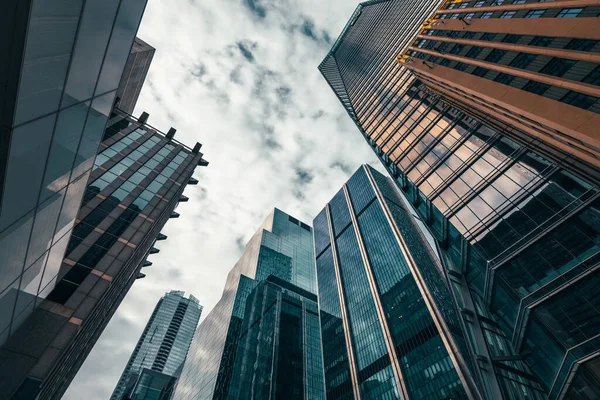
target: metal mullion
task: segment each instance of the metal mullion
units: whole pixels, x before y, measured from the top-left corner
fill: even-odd
[[[424,103],[424,98],[418,98],[419,103],[414,105],[411,110],[410,109],[406,115],[398,125],[399,126],[395,129],[381,146],[382,148],[391,140],[401,127],[405,126],[406,122],[411,118],[416,111],[420,105]],[[405,140],[407,136],[411,133],[410,127],[390,148],[387,153],[391,154],[400,144],[401,142]],[[417,90],[411,101],[419,95],[419,90]],[[411,127],[415,124],[413,123]]]
[[[469,192],[455,202],[444,215],[449,219],[457,213],[486,189],[491,185],[502,175],[512,167],[524,153],[528,151],[526,147],[522,147],[512,154],[490,173],[486,176],[474,187],[472,187],[470,193]]]
[[[408,136],[409,134],[413,133],[416,128],[425,118],[433,109],[435,105],[439,102],[439,98],[428,104],[426,110],[423,111],[422,114],[417,117],[407,130],[403,138],[395,143],[393,147],[390,148],[389,153],[392,154]],[[424,135],[424,132],[428,132],[428,127],[434,122],[432,121],[427,124],[427,126],[419,135],[415,135],[415,140],[399,155],[393,160],[394,164],[398,164],[400,160],[404,158],[408,153]],[[422,104],[424,104],[428,99],[422,99]],[[416,109],[419,107],[415,107],[415,111]]]
[[[525,186],[520,186],[523,190],[516,196],[510,198],[497,209],[494,209],[494,213],[482,220],[481,219],[482,225],[477,230],[470,232],[468,236],[464,236],[467,240],[471,240],[474,237],[476,237],[490,226],[495,224],[500,219],[501,219],[509,212],[528,197],[533,195],[539,188],[547,183],[548,177],[560,169],[556,166],[545,169],[540,175],[540,179],[534,182],[532,181]]]
[[[349,360],[350,375],[353,391],[354,400],[361,400],[360,389],[358,378],[357,368],[352,341],[350,334],[349,319],[346,307],[345,297],[342,285],[336,245],[329,203],[326,206],[326,213],[331,246],[333,263],[336,279],[338,296],[340,304],[340,310],[342,317],[342,322],[343,326],[347,352]]]
[[[456,170],[433,191],[433,194],[430,194],[430,199],[432,202],[454,182],[467,170],[471,168],[493,145],[499,139],[501,135],[498,133],[496,133],[476,151]]]
[[[399,392],[403,394],[403,399],[410,400],[398,358],[390,329],[387,322],[386,313],[384,310],[378,290],[372,267],[367,255],[365,246],[363,240],[362,234],[358,225],[357,217],[349,195],[347,185],[344,185],[343,188],[351,219],[351,224],[354,230],[362,260],[372,297],[378,316],[378,320],[382,331],[390,362]]]
[[[398,74],[398,79],[393,82],[393,87],[387,91],[392,94],[382,107],[385,107],[391,102],[397,103],[403,99],[403,95],[399,95],[395,93],[394,88],[398,82],[400,82],[404,77],[403,83],[407,81],[410,77],[410,74]],[[376,102],[372,102],[364,113],[369,115],[363,125],[365,130],[371,127],[374,122],[379,114],[375,110],[378,103]],[[394,100],[396,96],[399,99]]]
[[[403,160],[416,146],[418,142],[420,142],[443,117],[440,113],[432,119],[419,135],[415,135],[415,140],[398,156],[394,162],[396,164]],[[427,111],[424,113],[418,122],[416,120],[411,130],[412,132],[419,125],[422,123],[426,116],[434,110],[434,106],[439,102],[437,100],[435,103],[431,104]],[[414,165],[414,161],[410,164]]]
[[[406,102],[400,111],[397,118],[390,122],[388,126],[390,125],[395,121],[399,119],[399,115],[406,111],[407,112],[398,125],[385,141],[381,145],[381,147],[385,146],[387,143],[406,121],[410,117],[416,108],[418,106],[416,105],[407,111],[406,110],[411,104],[412,106],[412,101],[415,100],[419,93],[419,90],[415,90],[415,91]],[[378,140],[383,135],[384,131],[383,131],[373,140]]]

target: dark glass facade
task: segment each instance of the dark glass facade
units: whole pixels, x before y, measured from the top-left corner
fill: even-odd
[[[134,386],[130,392],[124,397],[121,398],[124,400],[169,400],[171,397],[176,384],[176,377],[158,372],[151,369],[144,368],[138,376]]]
[[[0,6],[0,164],[0,298],[0,346],[42,302],[45,295],[53,289],[78,209],[111,108],[123,69],[147,0],[128,1],[122,8],[119,1],[6,0]]]
[[[152,61],[155,52],[154,48],[139,38],[136,37],[127,60],[116,95],[115,103],[117,107],[127,113],[132,114],[134,110]]]
[[[395,399],[409,398],[422,399],[467,399],[476,397],[472,392],[469,359],[463,359],[462,351],[469,357],[459,320],[457,307],[449,301],[450,293],[440,272],[440,262],[420,234],[389,180],[368,166],[363,166],[357,171],[315,219],[315,241],[323,342],[324,366],[328,398]]]
[[[448,66],[439,62],[458,51],[473,60],[483,57],[489,64],[508,56],[492,49],[467,49],[467,42],[452,44],[442,40],[433,47],[441,59],[414,60],[405,67],[394,60],[406,45],[402,30],[384,30],[385,12],[359,24],[369,6],[363,8],[360,17],[345,30],[319,68],[395,182],[407,209],[414,209],[416,223],[440,256],[450,300],[461,311],[457,316],[470,357],[465,357],[482,398],[596,398],[600,387],[592,370],[598,361],[600,319],[598,297],[590,289],[599,279],[598,170],[589,155],[595,151],[585,137],[585,122],[597,117],[593,110],[582,110],[579,133],[571,131],[567,138],[556,124],[552,136],[563,140],[562,146],[539,133],[542,119],[522,111],[532,104],[541,112],[547,109],[564,124],[573,122],[571,110],[544,104],[542,87],[533,85],[510,100],[510,108],[502,109],[504,103],[485,91],[488,72],[474,69],[484,66],[462,60],[453,74],[442,75]],[[473,17],[438,19],[430,31],[443,30],[442,36],[451,38],[455,29],[467,40],[475,39],[486,42],[517,43],[516,32],[539,32],[556,23],[556,35],[582,35],[583,29],[564,32],[561,16],[550,24],[542,19],[509,17],[500,15],[516,7],[519,14],[536,9],[559,7],[555,2],[481,2],[453,2],[452,8],[484,7],[478,11],[493,14],[485,17],[498,22],[480,23]],[[568,63],[550,60],[537,68],[550,76],[567,70]],[[596,44],[568,39],[565,47],[592,50]],[[587,14],[579,18],[579,25],[597,24],[598,19]],[[388,0],[387,13],[391,13],[404,2]],[[526,68],[527,57],[521,56],[513,68]],[[504,87],[512,78],[504,75],[496,77]],[[468,70],[470,80],[462,80],[458,74]],[[574,136],[583,139],[578,145],[570,145]],[[527,95],[533,92],[540,99],[529,101]],[[532,46],[547,42],[541,38]],[[420,15],[425,21],[432,13]],[[384,43],[398,44],[386,48]]]
[[[324,399],[323,380],[318,325],[315,319],[316,307],[316,276],[311,228],[306,224],[275,208],[260,228],[249,241],[242,256],[228,275],[222,298],[198,327],[174,397],[181,400],[243,398],[250,395],[248,382],[252,381],[253,390],[269,398],[301,399],[305,398]],[[294,360],[293,365],[280,365],[278,358],[263,352],[258,354],[255,344]],[[293,386],[293,394],[286,392],[288,385]],[[271,385],[268,390],[265,386],[270,379]]]
[[[17,398],[34,398],[37,392],[40,399],[61,397],[129,289],[136,279],[145,275],[140,272],[148,255],[157,252],[154,241],[167,238],[159,232],[169,219],[180,216],[174,210],[179,201],[188,201],[182,193],[187,184],[198,183],[192,176],[196,166],[209,164],[201,156],[199,143],[191,149],[173,139],[174,128],[165,135],[146,124],[147,113],[139,120],[118,110],[114,110],[114,115],[109,121],[87,185],[83,191],[83,199],[70,240],[65,241],[66,253],[54,278],[56,283],[48,286],[38,294],[39,305],[9,339],[0,353],[0,371],[11,371],[2,380],[3,387],[9,395],[18,389]]]
[[[151,316],[122,374],[112,395],[110,400],[122,400],[127,394],[133,399],[147,400],[160,398],[161,392],[154,390],[157,382],[168,383],[172,391],[178,372],[182,367],[188,352],[197,325],[202,311],[202,307],[194,296],[184,297],[184,292],[178,291],[170,291],[160,299]],[[158,379],[147,371],[159,372]]]

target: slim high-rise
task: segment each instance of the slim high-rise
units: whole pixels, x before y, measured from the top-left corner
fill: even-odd
[[[115,0],[62,1],[8,0],[0,3],[0,346],[13,333],[41,302],[35,298],[45,297],[53,288],[94,160],[115,96],[116,90],[146,4],[146,0],[123,1]],[[0,392],[6,393],[1,383]]]
[[[228,275],[222,298],[198,327],[174,397],[179,400],[259,398],[288,399],[324,399],[324,394],[316,297],[316,277],[311,227],[278,209],[274,210],[247,244],[244,253]]]
[[[117,107],[127,113],[132,114],[134,110],[155,53],[155,48],[154,48],[139,38],[136,37],[134,41],[121,78],[115,101]]]
[[[447,2],[450,18],[428,20],[436,11],[423,15],[407,40],[403,24],[392,25],[408,7],[405,2],[392,0],[362,4],[352,18],[319,68],[356,124],[393,178],[407,204],[411,204],[439,252],[445,276],[465,330],[474,380],[483,398],[549,398],[590,399],[600,397],[600,385],[597,373],[600,360],[600,299],[593,290],[600,278],[600,174],[597,161],[597,134],[591,131],[598,116],[591,105],[586,109],[566,100],[589,95],[596,81],[582,82],[595,74],[594,40],[581,32],[597,32],[597,13],[592,16],[596,1],[559,1],[553,2],[509,1]],[[510,64],[517,58],[522,61],[501,70],[488,63]],[[422,51],[436,38],[432,54]],[[453,55],[464,50],[469,53],[454,60]],[[496,87],[499,99],[488,90]],[[489,58],[484,66],[477,57]],[[552,46],[541,53],[544,42]],[[454,73],[441,79],[447,69]],[[486,10],[469,10],[484,5]]]
[[[165,381],[171,389],[175,386],[171,379],[167,379],[164,375],[175,378],[184,362],[203,308],[194,296],[184,297],[185,293],[180,291],[170,291],[159,300],[125,368],[112,395],[110,400],[122,400],[127,398],[144,400],[157,398],[155,390],[148,389],[149,383],[156,381]],[[150,370],[159,374],[155,375],[145,370]]]
[[[51,285],[37,295],[28,305],[30,314],[14,332],[0,351],[0,385],[8,397],[50,399],[59,398],[65,391],[135,280],[145,276],[141,269],[152,264],[146,257],[159,251],[156,242],[167,239],[160,231],[169,219],[180,217],[175,210],[179,202],[189,201],[182,194],[187,185],[199,183],[192,176],[196,167],[209,164],[202,157],[199,142],[192,149],[174,139],[175,129],[171,128],[166,135],[147,124],[148,114],[143,113],[139,120],[115,108],[107,127],[87,185],[82,191],[83,199],[71,238],[67,240],[65,255]],[[41,271],[30,280],[41,287],[45,281]]]
[[[460,323],[458,307],[453,304],[444,276],[440,274],[441,264],[414,223],[410,212],[392,187],[392,182],[368,166],[362,166],[314,219],[314,231],[323,342],[324,368],[328,398],[339,399],[471,399],[482,398],[475,387],[471,362]]]

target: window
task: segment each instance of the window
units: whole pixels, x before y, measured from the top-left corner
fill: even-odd
[[[485,2],[486,1],[479,1],[475,3],[474,6],[475,7],[477,8],[482,7]]]
[[[565,74],[571,67],[577,61],[573,60],[569,60],[556,57],[553,57],[540,71],[540,73],[546,74],[554,76],[561,77],[565,75]]]
[[[484,33],[486,34],[482,35],[481,40],[488,41],[493,41],[496,36],[496,34],[494,33]]]
[[[565,49],[581,51],[589,51],[598,44],[599,40],[581,39],[572,39],[565,47]]]
[[[520,53],[510,62],[509,66],[517,68],[526,68],[533,60],[536,56],[536,55],[525,53]]]
[[[514,76],[505,73],[501,73],[497,75],[497,77],[493,81],[507,85],[508,85],[514,80]]]
[[[472,19],[474,17],[475,13],[467,13],[464,18],[465,19]]]
[[[476,58],[482,50],[483,49],[482,47],[474,46],[466,53],[466,55],[464,56],[471,58]]]
[[[453,13],[450,17],[450,19],[458,19],[460,15],[461,14],[456,13],[454,15]]]
[[[485,60],[489,62],[496,63],[508,52],[504,50],[494,49],[493,51],[489,53]]]
[[[574,18],[578,16],[583,10],[583,8],[565,8],[561,10],[557,16],[557,18]]]
[[[500,16],[501,19],[505,19],[512,18],[516,13],[516,11],[504,11]]]
[[[493,13],[494,12],[486,12],[482,14],[481,19],[487,19],[491,18],[491,17]]]
[[[450,49],[449,53],[452,54],[458,54],[464,47],[464,45],[460,44],[456,44],[455,46]]]
[[[549,45],[554,39],[553,37],[537,36],[533,38],[529,44],[529,45],[533,46],[544,47],[548,47]]]
[[[511,3],[514,4],[523,4],[527,1],[525,0],[515,0]]]
[[[600,66],[597,66],[594,70],[587,75],[583,80],[584,83],[600,86]]]
[[[569,91],[564,97],[560,99],[561,102],[575,106],[586,110],[590,108],[598,99],[598,98],[591,96],[579,93],[573,91]]]
[[[485,68],[478,67],[471,73],[476,76],[482,77],[489,72],[489,70]]]
[[[550,85],[544,84],[539,82],[533,81],[530,80],[523,88],[524,91],[530,92],[539,95],[543,95],[550,87]]]
[[[476,32],[465,32],[463,36],[464,39],[470,39],[474,37],[475,33]]]
[[[459,63],[453,68],[460,71],[464,71],[467,67],[467,64],[460,62],[462,63]]]
[[[502,40],[502,42],[507,43],[515,43],[519,41],[519,39],[523,36],[519,35],[511,34],[507,34]]]
[[[450,64],[450,60],[448,59],[443,59],[440,63],[440,65],[444,66],[448,66]]]
[[[546,10],[544,9],[540,10],[531,10],[526,14],[524,18],[539,18],[543,15]]]

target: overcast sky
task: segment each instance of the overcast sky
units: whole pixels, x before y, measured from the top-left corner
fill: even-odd
[[[274,206],[312,225],[312,219],[358,167],[365,162],[379,167],[374,155],[319,72],[317,68],[358,3],[353,0],[149,0],[138,36],[156,48],[156,53],[135,113],[150,112],[149,123],[166,132],[171,126],[177,128],[176,139],[191,146],[198,141],[210,165],[196,169],[197,186],[188,186],[184,194],[191,200],[178,206],[180,218],[169,221],[163,231],[169,238],[159,243],[160,253],[149,257],[154,265],[144,270],[148,277],[135,283],[79,372],[64,398],[68,400],[108,399],[158,299],[169,289],[185,290],[200,299],[205,317],[220,297],[227,274],[241,253],[245,244]]]

